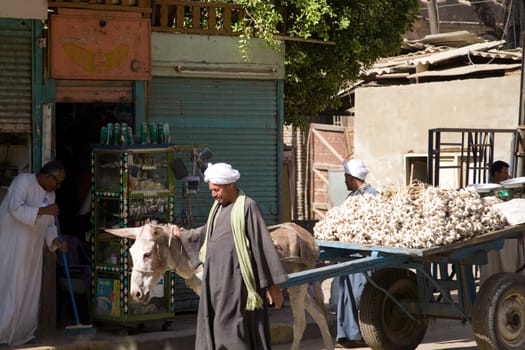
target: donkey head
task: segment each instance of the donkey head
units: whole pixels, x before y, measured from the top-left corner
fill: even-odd
[[[111,229],[105,229],[105,231],[120,237],[136,239],[130,249],[133,265],[130,284],[130,294],[136,301],[145,304],[149,303],[151,296],[151,292],[165,272],[168,268],[169,254],[169,242],[171,238],[172,224],[163,224],[149,223],[140,227]]]

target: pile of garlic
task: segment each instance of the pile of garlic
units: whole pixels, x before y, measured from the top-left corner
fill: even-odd
[[[315,239],[349,242],[356,244],[420,249],[449,244],[503,228],[508,224],[504,216],[481,197],[474,188],[455,190],[446,190],[418,183],[402,187],[385,187],[377,197],[367,194],[348,197],[343,204],[328,211],[325,217],[314,226]]]

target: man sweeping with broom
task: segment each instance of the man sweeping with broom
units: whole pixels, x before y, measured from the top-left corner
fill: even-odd
[[[65,169],[62,163],[58,161],[53,161],[46,164],[38,174],[21,174],[14,178],[0,207],[0,289],[2,293],[2,302],[0,302],[0,344],[15,346],[30,342],[34,339],[38,324],[38,315],[42,275],[43,248],[44,242],[51,251],[59,250],[67,253],[67,243],[60,243],[54,218],[59,214],[59,209],[55,201],[55,191],[65,179]]]

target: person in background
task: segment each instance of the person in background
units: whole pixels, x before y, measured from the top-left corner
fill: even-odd
[[[509,171],[510,165],[504,161],[498,160],[493,163],[490,168],[490,178],[492,183],[494,183],[499,184],[500,182],[511,178],[511,176]]]
[[[480,265],[480,283],[483,284],[487,278],[496,273],[505,272],[516,272],[524,266],[525,262],[525,254],[522,240],[514,239],[505,239],[503,246],[500,250],[490,250],[487,254],[487,264]],[[509,164],[504,161],[498,160],[493,163],[490,168],[490,178],[492,183],[500,183],[511,178],[509,170]]]
[[[337,309],[337,326],[336,347],[350,348],[367,346],[363,340],[359,326],[358,314],[358,310],[361,297],[366,281],[365,276],[361,273],[356,273],[339,277],[339,287]],[[364,195],[377,195],[378,191],[365,181],[369,171],[364,163],[358,159],[352,159],[344,162],[345,182],[347,188],[350,192],[347,198],[351,196]],[[357,255],[354,257],[361,257]]]
[[[62,163],[58,161],[51,161],[43,166],[38,174],[23,173],[14,178],[0,206],[0,289],[2,293],[2,302],[0,302],[0,344],[15,346],[27,343],[34,339],[38,324],[39,304],[42,278],[43,246],[45,242],[50,251],[54,252],[58,249],[63,252],[67,252],[67,244],[60,242],[55,224],[55,218],[59,213],[59,208],[55,201],[55,191],[65,179],[65,169]]]
[[[283,267],[257,203],[235,185],[241,174],[226,163],[209,164],[203,175],[214,200],[206,225],[196,229],[184,230],[175,227],[173,234],[180,236],[185,246],[189,248],[189,254],[196,267],[203,263],[202,290],[199,303],[195,350],[219,349],[251,350],[264,349],[271,349],[271,342],[267,303],[263,301],[266,291],[277,308],[283,305],[283,296],[278,284],[287,280],[288,276]]]

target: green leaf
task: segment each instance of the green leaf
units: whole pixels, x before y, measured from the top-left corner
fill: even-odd
[[[233,2],[245,6],[248,16],[235,27],[244,33],[239,37],[239,46],[243,59],[248,60],[248,39],[255,37],[262,38],[277,51],[281,43],[274,38],[276,34],[305,39],[319,39],[326,44],[292,41],[286,41],[285,62],[286,73],[285,88],[285,123],[301,127],[307,126],[311,117],[326,110],[339,108],[340,102],[337,95],[342,86],[358,79],[361,67],[373,64],[378,58],[397,54],[404,34],[411,29],[416,17],[419,6],[418,0],[234,0]]]

